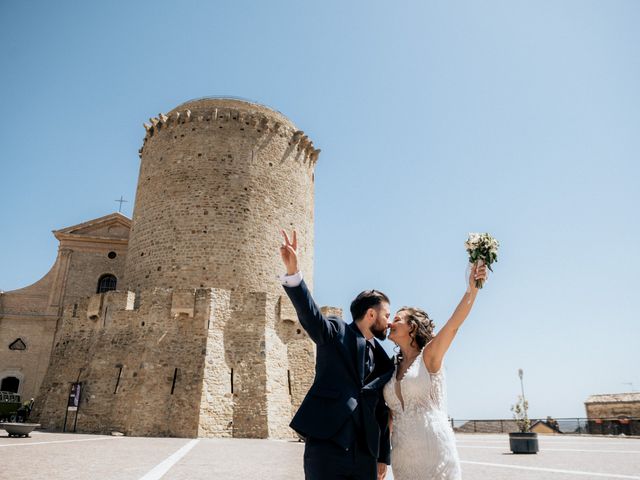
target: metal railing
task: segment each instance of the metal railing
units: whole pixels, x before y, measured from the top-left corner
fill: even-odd
[[[634,436],[640,436],[640,417],[590,418],[574,417],[576,418],[530,419],[533,431],[563,434],[617,435]],[[519,431],[516,421],[512,419],[487,419],[481,420],[473,419],[456,419],[450,418],[451,425],[455,432],[464,433],[510,433]]]

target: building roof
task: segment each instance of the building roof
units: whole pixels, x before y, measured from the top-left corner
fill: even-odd
[[[604,394],[591,395],[585,402],[585,404],[600,403],[607,403],[630,402],[640,402],[640,392],[632,392],[628,393]]]
[[[127,244],[132,221],[127,217],[119,212],[115,212],[101,217],[84,222],[80,224],[53,231],[54,236],[60,241],[86,241]]]
[[[283,124],[289,124],[291,128],[296,129],[291,120],[282,113],[271,107],[249,100],[238,97],[212,96],[186,101],[173,109],[166,114],[170,116],[176,112],[188,109],[192,112],[195,117],[199,115],[206,115],[212,111],[217,111],[217,109],[235,109],[253,111],[268,115],[277,117]]]
[[[557,424],[557,423],[554,425],[542,420],[536,420],[532,422],[530,426],[530,430],[531,430],[538,425],[541,425],[546,427],[550,429],[555,432],[562,433]]]

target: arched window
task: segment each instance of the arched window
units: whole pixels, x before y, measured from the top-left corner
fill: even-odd
[[[9,376],[2,379],[0,386],[0,391],[17,393],[19,388],[20,381],[17,377]]]
[[[97,293],[101,293],[109,291],[116,290],[117,280],[116,276],[109,274],[105,274],[100,277],[97,288]]]

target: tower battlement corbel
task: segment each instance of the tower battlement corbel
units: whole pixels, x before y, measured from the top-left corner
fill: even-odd
[[[289,137],[289,143],[305,156],[304,157],[313,163],[317,161],[319,150],[314,149],[313,143],[303,131],[294,129],[278,119],[272,118],[261,112],[248,111],[236,108],[215,108],[208,112],[204,111],[192,113],[191,109],[176,110],[167,114],[161,112],[155,117],[151,117],[148,122],[143,123],[145,134],[143,145],[148,140],[156,135],[160,130],[168,128],[173,129],[190,122],[205,124],[211,122],[216,123],[231,124],[235,123],[240,130],[244,130],[248,127],[263,136],[269,134],[285,138]]]

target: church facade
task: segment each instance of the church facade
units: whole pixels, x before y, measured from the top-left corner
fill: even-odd
[[[55,334],[60,325],[64,305],[75,305],[82,299],[92,295],[99,291],[113,288],[118,279],[122,281],[131,221],[123,215],[116,213],[81,224],[52,232],[59,242],[57,257],[50,271],[35,284],[18,290],[0,293],[0,390],[19,393],[26,399],[36,396],[48,367]]]

